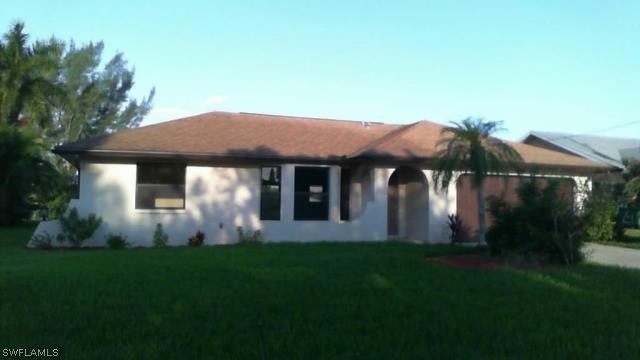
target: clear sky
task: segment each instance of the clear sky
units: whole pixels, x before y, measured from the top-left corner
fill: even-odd
[[[516,140],[530,130],[562,131],[583,133],[633,121],[637,123],[599,134],[615,136],[640,137],[640,1],[488,1],[270,1],[258,2],[236,1],[76,1],[24,0],[3,5],[0,15],[3,34],[14,20],[23,20],[32,39],[53,36],[66,40],[73,38],[77,43],[104,40],[108,57],[120,50],[136,69],[135,97],[142,97],[155,85],[157,92],[152,112],[144,124],[213,110],[236,111],[405,123],[426,119],[444,123],[473,115],[503,121],[508,129],[501,136]]]

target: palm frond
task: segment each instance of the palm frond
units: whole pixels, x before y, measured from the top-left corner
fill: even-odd
[[[435,185],[440,188],[446,189],[454,178],[456,172],[465,172],[470,173],[474,188],[483,183],[487,175],[494,173],[498,174],[512,171],[519,172],[523,161],[519,153],[508,144],[491,136],[502,129],[502,122],[494,121],[486,121],[480,118],[466,118],[459,122],[452,122],[452,126],[444,127],[441,131],[441,140],[437,142],[436,164],[432,179]]]

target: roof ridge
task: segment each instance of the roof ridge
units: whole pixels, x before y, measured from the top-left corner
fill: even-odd
[[[547,140],[551,141],[566,138],[584,138],[588,137],[595,138],[611,140],[625,140],[636,141],[640,142],[640,138],[628,137],[623,137],[608,135],[587,134],[575,133],[560,131],[544,131],[532,130],[526,135],[538,135],[536,134],[545,135],[559,135],[558,139],[553,137]]]
[[[400,134],[408,130],[421,123],[425,122],[425,120],[421,120],[410,124],[404,125],[376,139],[354,152],[348,155],[347,158],[351,158],[356,157],[363,154],[363,153],[396,137]]]
[[[397,125],[395,124],[389,124],[379,121],[358,120],[338,119],[318,117],[300,116],[294,115],[290,115],[268,114],[263,113],[241,112],[236,113],[230,113],[233,114],[250,115],[274,117],[291,118],[309,120],[334,121],[338,122],[361,123],[365,123],[381,125]]]

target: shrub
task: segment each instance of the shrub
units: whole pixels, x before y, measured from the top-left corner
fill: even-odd
[[[599,186],[594,186],[594,189],[587,199],[584,206],[585,232],[587,239],[591,241],[612,241],[621,238],[622,231],[621,221],[618,221],[619,210],[618,203],[614,199],[610,189]]]
[[[583,220],[575,214],[571,203],[557,194],[558,182],[551,181],[545,188],[541,188],[534,182],[523,182],[518,188],[517,192],[520,203],[516,205],[510,205],[501,199],[493,198],[489,200],[489,210],[494,218],[494,223],[487,233],[487,241],[492,255],[515,255],[529,261],[573,264],[582,260],[583,256],[581,249],[583,244],[584,232]]]
[[[238,238],[238,242],[241,243],[261,243],[263,239],[262,240],[262,235],[261,230],[256,230],[252,232],[248,231],[250,232],[245,233],[243,227],[239,226],[235,229],[237,230]]]
[[[80,247],[84,241],[91,237],[102,224],[102,218],[92,213],[86,218],[80,218],[76,208],[72,208],[68,213],[60,217],[59,221],[61,226],[61,232],[57,238],[59,242],[67,241],[75,247]]]
[[[121,234],[114,234],[110,233],[105,237],[107,246],[111,249],[122,249],[130,245],[127,241],[127,237]]]
[[[52,241],[53,243],[54,236],[49,233],[45,231],[43,234],[38,234],[33,236],[31,240],[31,245],[38,249],[49,250],[53,248]]]
[[[197,233],[193,236],[188,239],[188,245],[191,246],[201,246],[204,242],[205,238],[205,234],[203,232],[199,231],[197,231]]]
[[[167,244],[169,239],[168,235],[164,231],[161,223],[158,223],[154,231],[153,236],[153,246],[156,247],[165,247]]]

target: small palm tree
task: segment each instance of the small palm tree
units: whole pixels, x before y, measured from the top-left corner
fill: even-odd
[[[486,121],[480,118],[467,118],[459,122],[452,122],[453,126],[443,128],[441,132],[442,138],[437,145],[438,149],[436,165],[433,175],[434,184],[442,189],[446,189],[459,172],[466,172],[470,174],[471,184],[477,191],[478,214],[479,224],[477,235],[477,240],[480,245],[486,245],[485,236],[486,231],[485,218],[485,207],[484,184],[486,177],[491,174],[502,174],[513,171],[518,172],[522,163],[522,158],[518,152],[505,142],[491,136],[502,129],[502,122]]]

